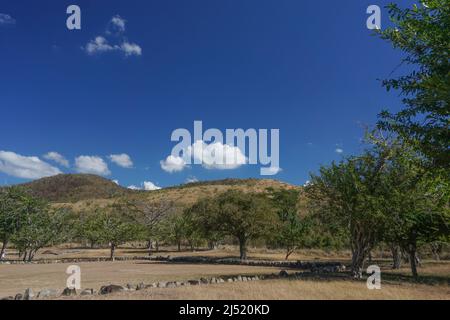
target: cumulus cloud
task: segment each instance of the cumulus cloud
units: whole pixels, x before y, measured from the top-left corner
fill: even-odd
[[[78,172],[83,173],[95,174],[105,176],[110,174],[112,172],[110,172],[106,163],[101,157],[95,156],[80,156],[75,159],[75,168]]]
[[[121,17],[118,15],[112,17],[108,25],[106,32],[108,34],[119,34],[125,32],[125,30],[126,20]]]
[[[0,13],[0,25],[12,25],[16,23],[16,20],[9,15],[10,14]]]
[[[102,36],[98,36],[93,40],[89,41],[87,44],[84,48],[87,54],[92,55],[103,53],[110,51],[116,50],[114,46],[110,45],[106,39]]]
[[[158,190],[162,188],[156,185],[152,182],[148,181],[144,181],[143,184],[144,190],[150,191],[154,190]]]
[[[239,148],[218,142],[208,144],[201,140],[199,140],[189,146],[184,151],[188,159],[193,159],[195,163],[200,163],[205,169],[218,169],[220,170],[235,169],[247,163],[247,158]],[[173,172],[182,171],[187,165],[186,161],[181,157],[172,155],[170,155],[164,160],[160,161],[161,167],[164,171]]]
[[[176,172],[181,171],[186,167],[186,164],[183,158],[177,156],[169,155],[165,160],[161,160],[160,163],[161,167],[164,171],[172,173],[172,172]]]
[[[109,156],[109,159],[114,163],[121,167],[126,168],[131,168],[133,167],[133,163],[129,155],[123,153],[121,154],[113,154]]]
[[[125,41],[118,45],[113,45],[109,44],[108,40],[102,36],[97,36],[95,39],[88,42],[84,49],[87,54],[90,55],[100,54],[113,51],[118,51],[122,53],[126,56],[130,56],[134,55],[138,56],[142,55],[142,48],[138,45],[136,43],[132,43]]]
[[[207,144],[203,140],[199,140],[187,148],[187,155],[202,163],[202,166],[208,169],[219,169],[224,170],[237,168],[247,163],[247,158],[238,147],[232,146],[218,142]]]
[[[341,154],[345,151],[341,148],[336,148],[335,151],[336,153]]]
[[[135,185],[131,185],[127,187],[128,189],[135,190],[142,190],[149,191],[158,190],[162,188],[158,186],[153,183],[154,182],[148,181],[144,181],[141,185],[140,187],[139,187]]]
[[[130,43],[126,41],[124,41],[120,46],[119,50],[121,50],[125,55],[126,56],[130,56],[135,55],[140,56],[142,53],[142,48],[138,45],[134,43]]]
[[[108,24],[107,28],[105,32],[105,36],[100,35],[89,41],[82,49],[89,55],[94,55],[101,54],[109,52],[118,52],[122,53],[125,57],[134,56],[142,56],[142,48],[138,44],[128,41],[123,35],[125,31],[126,27],[126,20],[117,15],[112,17]],[[107,37],[114,43],[110,43],[106,37]]]
[[[43,155],[43,158],[49,160],[53,161],[65,167],[69,167],[69,161],[63,156],[57,152],[53,152],[55,151],[51,152],[46,153],[48,154]]]
[[[0,151],[0,172],[2,172],[15,177],[27,179],[37,179],[50,176],[56,175],[62,173],[58,168],[54,167],[35,156],[23,156],[13,152],[5,151]]]
[[[188,177],[185,181],[185,183],[194,183],[199,181],[195,176],[192,176]]]

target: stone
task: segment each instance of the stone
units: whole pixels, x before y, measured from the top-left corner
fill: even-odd
[[[227,282],[233,282],[233,278],[229,278],[228,277]]]
[[[208,279],[204,278],[200,278],[200,283],[203,284],[208,284],[209,283]]]
[[[37,298],[41,298],[40,299],[44,298],[57,297],[59,294],[58,290],[54,289],[43,289],[37,294]]]
[[[110,284],[112,285],[102,286],[100,289],[99,293],[103,295],[105,294],[109,294],[119,292],[125,291],[125,288],[119,285],[118,285]]]
[[[157,285],[158,288],[165,288],[167,283],[165,282],[158,282]]]
[[[188,280],[188,283],[191,285],[198,285],[201,283],[197,280]]]
[[[136,290],[142,290],[146,288],[146,285],[142,282],[140,283],[136,286]]]
[[[288,277],[289,275],[287,271],[285,270],[281,270],[279,273],[279,277]]]
[[[34,292],[31,288],[27,288],[25,291],[23,298],[23,300],[33,300],[35,296]]]
[[[90,295],[94,295],[96,293],[94,289],[90,288],[86,289],[85,289],[79,294],[83,296]]]
[[[73,296],[77,295],[76,289],[74,288],[69,288],[67,287],[63,290],[62,295],[63,296]]]
[[[237,278],[237,281],[242,281],[243,280],[242,276],[239,275]]]
[[[136,286],[128,283],[126,286],[127,291],[134,291],[136,290]]]
[[[20,293],[19,293],[15,295],[14,300],[23,300],[23,295]]]

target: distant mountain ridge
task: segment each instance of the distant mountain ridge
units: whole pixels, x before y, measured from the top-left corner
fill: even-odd
[[[62,174],[40,179],[20,185],[31,191],[30,193],[54,203],[77,203],[82,206],[93,201],[108,202],[114,201],[115,198],[123,197],[136,198],[149,201],[157,201],[163,199],[177,201],[180,205],[193,203],[198,199],[204,197],[210,197],[227,190],[232,189],[238,190],[244,192],[264,192],[268,188],[281,189],[290,189],[299,187],[279,181],[270,179],[258,179],[254,178],[246,179],[232,179],[201,181],[174,186],[152,191],[133,190],[123,187],[108,179],[96,175],[88,174]]]

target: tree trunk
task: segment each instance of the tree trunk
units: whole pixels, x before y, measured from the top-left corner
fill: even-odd
[[[409,247],[409,258],[411,267],[411,271],[414,278],[417,278],[418,276],[416,261],[416,244],[410,244]]]
[[[115,244],[113,243],[111,243],[110,252],[110,259],[111,261],[115,261],[114,253],[115,251]]]
[[[240,256],[240,260],[247,260],[247,249],[246,242],[247,242],[245,238],[240,238],[239,241]]]
[[[436,261],[440,261],[440,255],[442,251],[442,244],[438,243],[431,243],[431,249],[433,256]]]
[[[155,242],[155,248],[156,252],[159,252],[159,242],[157,239]]]
[[[285,260],[288,260],[290,255],[295,251],[295,248],[289,248],[289,246],[286,250],[286,253]]]
[[[0,254],[0,261],[3,260],[3,256],[5,252],[8,241],[5,238],[2,243],[2,246]]]
[[[391,248],[392,256],[393,260],[393,264],[392,269],[400,269],[402,261],[401,250],[399,246],[397,245],[392,245]]]
[[[358,246],[353,250],[352,255],[352,267],[351,265],[352,276],[357,279],[362,279],[364,261],[366,256],[366,249],[361,247],[362,246]]]
[[[182,251],[181,250],[181,241],[179,241],[177,242],[178,252]]]

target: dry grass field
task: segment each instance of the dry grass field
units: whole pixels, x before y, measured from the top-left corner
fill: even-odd
[[[424,261],[419,271],[421,278],[417,283],[411,277],[407,264],[402,269],[394,271],[390,269],[390,261],[386,256],[383,260],[378,257],[373,263],[382,267],[382,290],[368,290],[365,281],[356,281],[344,276],[321,276],[296,280],[291,279],[217,284],[205,286],[196,286],[172,288],[153,288],[140,291],[126,292],[104,296],[96,295],[75,298],[92,299],[446,299],[450,299],[450,261],[437,262],[429,260]],[[112,284],[124,285],[143,282],[147,284],[159,281],[179,281],[214,276],[267,274],[281,271],[277,268],[230,265],[178,264],[135,260],[131,261],[101,262],[89,262],[77,263],[81,268],[82,288],[93,288],[97,290],[103,285]],[[45,288],[64,289],[67,276],[65,271],[69,263],[54,263],[52,264],[36,264],[0,265],[0,297],[11,295],[21,292],[30,287],[36,292]],[[66,247],[45,249],[37,258],[99,257],[107,257],[108,249],[83,249]],[[326,252],[319,250],[301,250],[291,256],[290,260],[321,261],[331,260],[349,263],[349,252]],[[220,250],[191,252],[187,251],[177,252],[170,247],[157,254],[175,256],[181,255],[193,256],[236,257],[238,253],[235,247],[222,247]],[[284,256],[283,251],[256,249],[250,249],[249,259],[282,260]],[[145,249],[133,248],[118,249],[118,256],[146,256]],[[14,252],[9,252],[9,257],[14,259]]]

